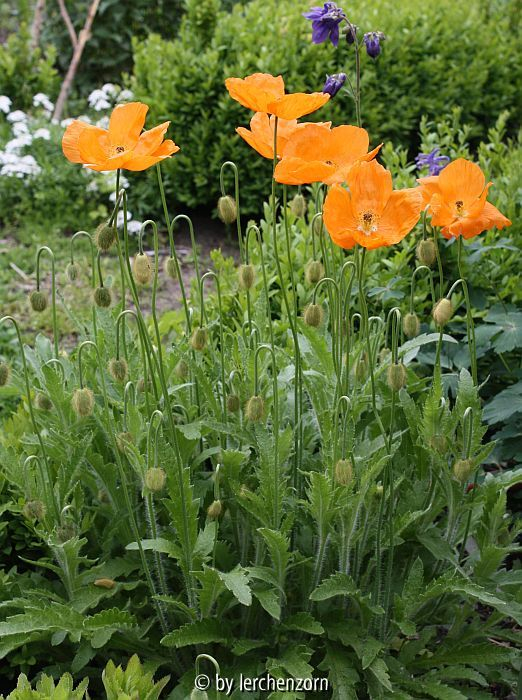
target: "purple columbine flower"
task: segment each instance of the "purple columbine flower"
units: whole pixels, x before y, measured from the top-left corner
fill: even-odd
[[[431,176],[437,176],[445,166],[449,163],[450,159],[448,156],[443,155],[439,155],[440,151],[440,147],[435,147],[429,154],[419,153],[415,160],[416,165],[419,170],[425,167],[429,168],[427,173]]]
[[[337,73],[339,74],[327,75],[327,76],[322,92],[327,93],[332,97],[333,97],[337,94],[344,84],[346,80],[346,73]]]
[[[369,32],[364,34],[363,40],[366,47],[367,54],[374,59],[381,53],[381,42],[385,40],[385,35],[381,32]]]
[[[304,17],[312,21],[312,43],[319,44],[324,42],[329,38],[334,47],[338,45],[339,37],[339,25],[346,17],[344,11],[334,2],[325,2],[323,7],[314,7],[308,12],[303,14]]]

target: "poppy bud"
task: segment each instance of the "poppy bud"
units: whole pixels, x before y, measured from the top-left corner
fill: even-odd
[[[35,395],[35,406],[39,409],[45,411],[49,411],[53,408],[53,404],[51,400],[48,396],[40,392]]]
[[[391,353],[390,349],[386,347],[384,347],[380,350],[379,355],[379,360],[381,364],[385,362]]]
[[[203,351],[207,344],[208,336],[207,329],[203,327],[197,327],[193,332],[190,341],[191,346],[194,350],[199,351]]]
[[[177,377],[181,379],[186,379],[189,374],[189,366],[184,359],[179,360],[174,369],[174,372]]]
[[[293,198],[290,203],[290,209],[294,216],[300,218],[304,216],[306,212],[306,201],[303,195],[298,193]]]
[[[74,262],[70,262],[66,267],[66,276],[69,282],[73,282],[79,277],[80,273],[80,266]]]
[[[100,489],[97,494],[98,500],[102,503],[109,503],[110,501],[109,495],[105,489]]]
[[[110,374],[115,381],[122,382],[126,379],[128,371],[128,367],[127,363],[125,359],[118,359],[114,358],[109,361],[108,368]]]
[[[398,391],[406,385],[407,375],[406,370],[403,363],[393,363],[388,366],[387,373],[387,383],[389,387],[393,391]]]
[[[140,377],[137,382],[136,387],[138,393],[142,393],[150,388],[150,380],[148,380],[146,384],[145,379],[144,377]]]
[[[231,224],[237,220],[237,208],[235,199],[230,196],[231,195],[227,195],[219,198],[217,205],[217,209],[219,218],[227,225]]]
[[[146,471],[144,481],[146,487],[151,491],[155,493],[161,492],[165,486],[166,480],[166,474],[163,469],[158,467],[150,468]]]
[[[107,589],[113,589],[116,583],[113,579],[107,578],[101,578],[95,580],[94,583],[95,586],[100,587]]]
[[[430,437],[429,442],[430,447],[440,454],[444,454],[447,450],[448,444],[447,438],[443,435],[437,433]]]
[[[420,263],[429,267],[433,265],[436,259],[436,247],[434,241],[431,239],[421,239],[418,244],[416,250],[417,259]]]
[[[117,232],[116,228],[106,223],[102,223],[97,227],[94,238],[95,245],[101,252],[107,252],[112,246],[116,240]]]
[[[138,253],[135,257],[133,263],[133,272],[136,282],[141,285],[148,285],[152,278],[152,266],[148,255],[144,253]]]
[[[434,321],[438,326],[443,327],[451,318],[453,313],[452,308],[451,302],[448,298],[443,298],[437,302],[434,308],[432,313]]]
[[[383,485],[381,484],[377,484],[375,487],[374,495],[378,498],[380,498],[383,496],[384,490]]]
[[[94,393],[87,387],[76,389],[72,398],[72,407],[75,413],[80,417],[86,417],[91,415],[94,409]]]
[[[407,338],[411,338],[415,337],[419,334],[420,330],[420,321],[418,317],[415,313],[407,313],[403,319],[403,329],[404,333]]]
[[[128,431],[124,431],[116,434],[116,444],[118,449],[121,453],[125,453],[126,448],[128,444],[134,444],[134,438],[132,434]]]
[[[93,294],[93,298],[96,305],[101,308],[106,308],[110,307],[112,300],[111,291],[107,288],[102,286],[95,289]]]
[[[232,413],[239,411],[240,407],[240,398],[235,394],[231,394],[227,396],[226,404],[228,411]]]
[[[29,298],[32,309],[36,312],[41,312],[45,310],[47,306],[47,297],[45,293],[38,290],[33,290],[30,295]]]
[[[259,422],[263,420],[265,409],[264,401],[262,397],[258,395],[253,395],[247,402],[245,409],[245,414],[247,419],[252,422]]]
[[[311,304],[305,309],[304,316],[304,322],[309,326],[316,328],[320,326],[323,320],[324,315],[323,310],[321,305],[317,304]]]
[[[8,364],[4,362],[0,362],[0,387],[6,385],[9,380],[10,372],[10,368]]]
[[[324,226],[322,214],[321,215],[315,216],[313,220],[312,228],[312,232],[316,235],[320,236],[324,229]]]
[[[68,541],[75,537],[77,533],[77,529],[76,525],[72,522],[68,521],[59,526],[56,531],[57,538],[60,543],[63,544]]]
[[[353,466],[351,461],[347,459],[341,459],[336,462],[335,468],[335,474],[334,474],[336,483],[343,486],[348,486],[352,482],[353,478]]]
[[[358,359],[355,366],[355,376],[358,381],[362,381],[366,378],[368,370],[368,357],[365,351]]]
[[[176,262],[173,257],[169,257],[165,259],[164,266],[164,271],[167,276],[173,279],[177,279],[177,273]]]
[[[22,510],[24,517],[29,520],[42,520],[45,516],[46,510],[45,506],[43,502],[39,500],[31,500],[26,502]]]
[[[239,284],[240,288],[244,290],[248,290],[252,288],[255,280],[255,269],[253,265],[249,264],[244,264],[239,267],[238,276],[239,274]]]
[[[207,516],[212,520],[217,520],[221,516],[223,508],[220,500],[214,500],[208,508],[207,511]]]
[[[194,688],[191,693],[190,696],[190,700],[208,700],[209,697],[207,692],[205,690],[201,690],[197,688]]]
[[[473,462],[469,459],[461,459],[456,461],[453,467],[453,472],[458,481],[463,484],[467,481],[473,470]]]
[[[305,270],[305,280],[308,285],[314,285],[318,283],[324,276],[324,268],[323,264],[319,261],[315,260],[310,260],[307,264]]]

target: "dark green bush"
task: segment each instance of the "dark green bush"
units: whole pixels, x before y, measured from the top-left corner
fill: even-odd
[[[183,21],[178,38],[171,42],[154,35],[134,44],[135,71],[132,83],[137,97],[150,104],[153,119],[172,119],[172,134],[183,150],[169,165],[169,190],[176,199],[190,206],[213,203],[217,195],[220,163],[233,158],[250,178],[243,182],[243,203],[247,211],[255,210],[254,195],[258,195],[270,172],[269,164],[253,157],[239,137],[230,139],[235,125],[247,124],[251,114],[229,99],[223,84],[227,75],[243,76],[257,70],[284,74],[288,90],[321,90],[326,74],[349,68],[352,56],[343,45],[336,52],[331,45],[312,45],[310,24],[300,15],[307,5],[290,0],[254,0],[245,6],[236,5],[231,14],[220,13],[212,39],[206,41],[187,19]],[[376,62],[363,56],[363,119],[374,143],[383,139],[415,149],[418,142],[416,132],[422,114],[437,120],[454,105],[461,105],[464,121],[473,125],[474,137],[483,136],[502,110],[511,110],[510,124],[516,123],[516,94],[521,72],[516,55],[517,36],[513,21],[515,0],[486,6],[478,0],[461,4],[448,0],[407,1],[377,0],[355,9],[349,16],[364,31],[379,29],[387,34],[384,53]],[[345,91],[311,119],[332,119],[337,123],[355,121],[352,99]]]

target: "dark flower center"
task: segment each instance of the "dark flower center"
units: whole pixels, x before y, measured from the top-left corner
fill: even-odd
[[[460,214],[462,212],[464,205],[463,201],[461,200],[457,200],[455,203],[457,211]]]
[[[121,153],[125,151],[125,147],[120,145],[121,146],[117,146],[115,150],[116,150],[117,153]]]

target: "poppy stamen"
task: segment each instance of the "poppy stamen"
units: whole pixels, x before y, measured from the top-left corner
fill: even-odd
[[[360,218],[361,223],[358,229],[367,235],[369,235],[377,230],[377,217],[374,213],[370,211],[365,211]]]
[[[455,204],[457,211],[458,214],[461,215],[463,210],[464,204],[462,200],[457,200],[455,203]]]
[[[121,146],[116,146],[116,153],[121,153],[125,151],[125,147],[120,145]]]

